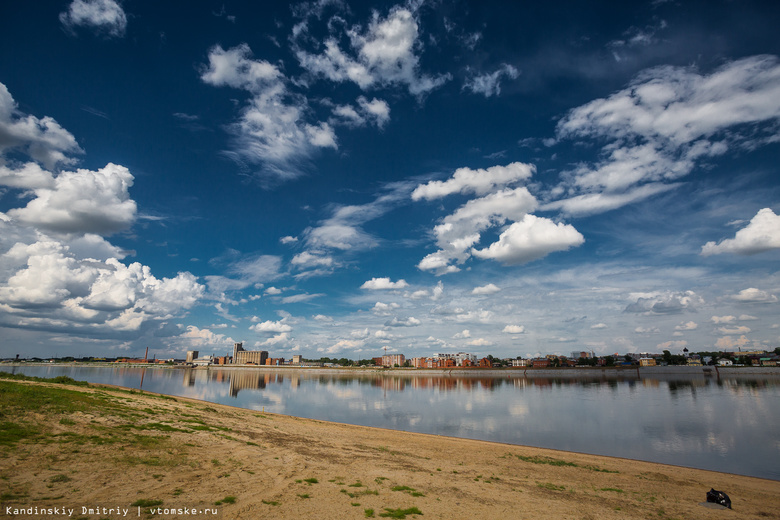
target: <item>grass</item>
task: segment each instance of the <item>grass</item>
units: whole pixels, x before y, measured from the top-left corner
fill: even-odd
[[[364,510],[364,516],[367,518],[374,518],[375,513],[374,509],[369,508]]]
[[[62,474],[59,474],[54,476],[49,479],[49,482],[54,483],[61,483],[68,482],[72,479],[66,475]]]
[[[410,507],[412,508],[402,509],[401,508],[395,509],[385,508],[385,512],[379,514],[380,517],[392,518],[401,519],[405,519],[407,515],[422,515],[423,513],[416,507]]]
[[[554,484],[550,483],[541,483],[537,482],[537,487],[554,491],[565,491],[565,486],[558,486]]]
[[[619,493],[624,493],[626,492],[622,489],[618,488],[612,488],[607,487],[603,488],[600,488],[599,491],[607,491]]]
[[[227,496],[221,500],[216,501],[214,504],[215,505],[229,504],[233,504],[237,501],[235,496]]]
[[[262,503],[267,505],[276,506],[280,505],[280,502],[276,501],[272,501],[264,500],[265,499],[261,500]]]
[[[308,479],[303,479],[303,482],[310,484],[308,485],[320,483],[319,482],[317,478],[306,478]]]
[[[151,507],[160,505],[164,504],[162,500],[152,499],[139,499],[129,505],[132,507]]]
[[[408,492],[411,496],[416,497],[422,497],[426,496],[422,493],[415,490],[415,489],[408,486],[402,485],[404,486],[395,486],[390,489],[393,491]]]
[[[573,467],[582,468],[597,472],[608,473],[620,473],[617,471],[608,470],[592,466],[582,466],[575,463],[549,457],[515,455],[515,457],[525,462],[536,464],[541,464],[559,467]],[[512,456],[512,454],[507,454],[507,456]]]

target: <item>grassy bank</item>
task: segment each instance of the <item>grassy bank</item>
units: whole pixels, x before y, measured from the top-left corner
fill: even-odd
[[[69,507],[75,510],[74,518],[122,518],[120,514],[98,512],[81,515],[82,507],[129,508],[147,518],[401,518],[567,518],[588,519],[616,518],[669,519],[722,518],[724,514],[741,518],[780,518],[779,482],[634,461],[305,420],[184,399],[78,383],[63,377],[52,380],[0,375],[0,500],[3,512],[33,507]],[[707,509],[699,505],[710,486],[728,492],[734,503],[734,512]],[[220,516],[183,514],[151,515],[150,509],[218,510]],[[19,513],[16,518],[46,518]]]

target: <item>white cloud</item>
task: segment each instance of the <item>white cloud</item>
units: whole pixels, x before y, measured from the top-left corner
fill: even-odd
[[[475,287],[472,291],[472,295],[491,295],[496,293],[502,290],[494,284],[491,283],[484,286],[479,287]]]
[[[271,295],[278,295],[282,293],[282,290],[272,286],[273,287],[268,287],[265,291],[266,294]]]
[[[591,329],[596,330],[605,329],[609,327],[606,324],[602,323],[597,323],[599,324],[595,324],[590,327]]]
[[[702,247],[701,254],[705,256],[724,253],[731,253],[749,255],[780,248],[780,216],[776,215],[770,208],[763,208],[753,217],[748,225],[737,232],[733,239],[725,239],[716,244],[715,242],[708,242]]]
[[[74,164],[74,160],[67,156],[73,154],[83,153],[72,134],[63,128],[52,117],[44,117],[39,119],[31,115],[26,115],[19,112],[16,103],[5,85],[0,82],[0,154],[4,154],[10,150],[19,150],[47,168],[52,169],[59,164]],[[23,184],[19,186],[25,188],[44,187],[46,174],[38,168],[35,174],[37,178],[35,184]],[[26,172],[17,174],[26,177],[35,166],[25,166]],[[0,177],[1,178],[9,176],[7,169]]]
[[[778,301],[778,297],[765,291],[754,288],[749,288],[741,291],[736,295],[732,296],[733,299],[739,302],[748,303],[774,303]]]
[[[61,233],[93,233],[106,235],[128,228],[136,219],[136,203],[129,196],[129,189],[133,184],[133,176],[125,167],[110,163],[98,171],[80,169],[74,172],[69,171],[63,172],[54,179],[53,185],[32,190],[35,196],[25,207],[8,211],[9,215],[29,225]]]
[[[557,206],[571,213],[596,213],[609,210],[662,191],[658,183],[666,185],[690,173],[700,160],[721,155],[734,146],[752,148],[773,140],[773,125],[780,117],[780,62],[774,56],[755,56],[728,63],[708,75],[702,75],[693,68],[663,66],[644,71],[626,88],[606,98],[595,100],[572,110],[559,121],[556,132],[558,140],[588,138],[609,140],[603,150],[602,159],[594,165],[584,164],[564,174],[561,189],[564,199],[545,206],[551,209]],[[752,125],[744,132],[738,125]],[[637,189],[655,184],[654,188]]]
[[[412,193],[412,199],[416,201],[422,199],[430,200],[443,197],[454,193],[484,195],[496,189],[513,183],[530,179],[536,170],[534,165],[516,162],[505,166],[495,166],[485,169],[472,169],[464,167],[456,170],[450,179],[443,181],[432,181],[418,186]]]
[[[469,338],[471,337],[471,333],[468,329],[464,329],[464,330],[460,332],[453,335],[453,339],[462,339]]]
[[[394,310],[400,308],[399,304],[393,302],[388,304],[381,302],[377,302],[372,309],[373,313],[380,316],[386,316],[391,315]]]
[[[725,316],[713,316],[711,317],[711,321],[716,324],[734,323],[733,322],[737,319],[733,316],[729,315]]]
[[[123,37],[125,33],[127,24],[127,17],[121,6],[115,0],[73,0],[69,6],[67,11],[60,13],[59,18],[62,24],[70,30],[80,26],[87,27],[114,37]]]
[[[407,287],[409,285],[405,280],[401,279],[396,282],[392,282],[389,277],[384,277],[380,278],[373,278],[363,283],[360,288],[362,289],[377,290],[400,289]]]
[[[686,323],[681,323],[681,324],[674,327],[674,330],[679,331],[690,331],[695,330],[698,328],[698,324],[692,321],[690,321]]]
[[[418,319],[413,317],[409,317],[404,319],[400,319],[395,316],[393,319],[385,323],[385,326],[394,327],[412,327],[421,325],[421,321]]]
[[[518,69],[508,64],[503,64],[499,69],[492,73],[472,76],[465,81],[463,86],[463,90],[469,90],[473,93],[483,95],[487,98],[494,95],[498,96],[500,93],[500,81],[503,76],[512,79],[516,79],[519,75]]]
[[[249,329],[256,332],[265,333],[281,333],[288,332],[292,331],[292,327],[286,323],[284,319],[276,321],[270,321],[270,320],[250,326]]]
[[[313,253],[308,251],[305,251],[294,256],[290,263],[297,268],[325,267],[329,267],[333,265],[333,258],[329,256],[324,256],[316,252]]]
[[[321,347],[316,350],[325,354],[335,354],[340,353],[344,351],[360,351],[364,345],[364,342],[361,340],[340,340],[334,344],[329,347],[325,348]]]
[[[642,295],[638,296],[636,302],[628,305],[625,310],[626,312],[637,313],[641,313],[649,315],[677,314],[687,310],[695,310],[696,307],[704,303],[704,299],[692,291],[685,291],[683,292],[669,292],[651,295]]]
[[[183,350],[194,350],[226,348],[230,347],[235,341],[230,337],[220,334],[216,334],[208,329],[201,329],[191,325],[186,327],[186,331],[181,334],[176,338],[172,338],[173,342],[181,344]]]
[[[378,86],[405,85],[413,96],[421,96],[439,87],[451,78],[448,74],[433,77],[420,73],[418,51],[422,50],[417,21],[414,14],[409,9],[395,6],[384,19],[375,11],[367,27],[354,26],[346,30],[346,34],[349,38],[352,52],[342,50],[339,46],[339,35],[330,36],[324,40],[324,48],[318,53],[311,53],[298,46],[295,51],[300,65],[314,75],[336,82],[351,81],[364,90]]]
[[[319,297],[326,296],[322,293],[311,294],[307,293],[299,294],[288,296],[281,299],[281,302],[285,304],[305,302]]]
[[[475,346],[480,347],[487,346],[491,346],[494,344],[491,342],[483,338],[479,338],[468,342],[467,344],[470,346]]]
[[[297,237],[290,236],[286,236],[281,238],[280,239],[280,243],[285,244],[295,243],[299,241]]]
[[[525,328],[524,326],[512,325],[506,325],[502,331],[502,332],[510,334],[524,334],[525,332]]]
[[[730,336],[725,336],[720,338],[716,341],[715,345],[718,349],[726,351],[727,350],[732,350],[744,347],[750,343],[750,340],[743,335],[736,339]]]
[[[660,333],[660,329],[656,328],[658,327],[653,327],[649,328],[643,327],[640,326],[635,328],[634,332],[638,334],[656,334]]]
[[[330,323],[334,321],[332,317],[320,314],[316,315],[315,314],[312,318],[316,321],[318,321],[324,323]]]
[[[688,346],[688,342],[684,340],[679,340],[675,341],[669,341],[656,345],[656,350],[669,350],[670,352],[673,350],[677,351],[681,351]]]
[[[510,225],[500,236],[498,241],[481,250],[472,249],[472,255],[484,259],[489,258],[510,265],[523,264],[543,257],[553,252],[564,251],[584,243],[584,238],[572,225],[557,224],[548,219],[526,214],[523,219]]]
[[[234,137],[233,149],[226,154],[237,160],[262,165],[266,176],[274,180],[283,180],[299,177],[304,164],[312,155],[315,149],[326,147],[337,148],[336,137],[330,125],[324,122],[313,124],[306,122],[307,100],[288,91],[286,79],[277,67],[264,60],[254,60],[248,44],[243,44],[227,50],[218,45],[211,49],[208,56],[209,64],[201,70],[201,81],[214,86],[227,86],[248,91],[253,96],[242,110],[240,118],[230,127]]]
[[[760,319],[752,315],[741,314],[738,319],[741,321],[754,321]]]

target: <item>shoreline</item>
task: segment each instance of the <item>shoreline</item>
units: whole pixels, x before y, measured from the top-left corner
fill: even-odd
[[[0,491],[5,506],[60,507],[83,504],[128,507],[140,499],[162,502],[160,507],[173,508],[183,504],[200,507],[219,507],[222,519],[309,518],[335,519],[376,517],[388,511],[407,511],[407,518],[418,518],[414,510],[428,518],[531,518],[535,519],[582,518],[716,518],[725,513],[701,507],[707,491],[713,487],[730,495],[736,515],[777,519],[780,508],[778,481],[635,460],[321,421],[270,413],[106,385],[74,386],[13,380],[20,390],[68,393],[66,407],[85,401],[92,405],[48,413],[37,409],[24,412],[40,428],[37,436],[23,439],[12,449],[0,447]],[[194,518],[186,515],[168,515],[163,518]]]
[[[575,367],[543,368],[521,367],[489,368],[468,367],[442,368],[322,367],[235,365],[212,365],[204,367],[134,363],[93,363],[73,362],[59,363],[31,362],[17,363],[0,363],[0,372],[5,367],[22,367],[26,366],[45,367],[123,368],[139,368],[173,370],[224,371],[295,372],[314,374],[374,375],[413,376],[494,377],[515,377],[578,378],[631,379],[652,378],[658,376],[710,377],[761,376],[780,378],[780,367],[757,367],[753,366],[735,367],[702,366],[608,367]]]

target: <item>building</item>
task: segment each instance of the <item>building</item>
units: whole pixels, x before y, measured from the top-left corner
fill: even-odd
[[[213,356],[206,356],[202,357],[199,357],[193,360],[192,364],[196,366],[208,366],[212,364],[214,364],[214,360]]]
[[[247,351],[243,349],[243,343],[235,343],[233,353],[233,364],[241,365],[246,364],[265,365],[268,358],[268,351]]]
[[[639,359],[639,365],[642,366],[656,366],[656,360],[653,358],[647,357],[643,357]]]
[[[382,356],[381,361],[381,365],[387,367],[392,367],[397,365],[402,367],[405,363],[405,356],[402,354],[397,354],[393,355],[386,355]]]
[[[303,359],[302,355],[293,355],[292,362],[292,364],[296,365],[300,365],[303,361]]]
[[[591,357],[591,352],[583,351],[572,351],[570,357],[573,359],[577,360],[581,358],[583,358],[587,359]]]
[[[187,351],[186,356],[186,363],[191,363],[196,359],[197,359],[199,355],[199,351],[193,350],[189,351]]]

